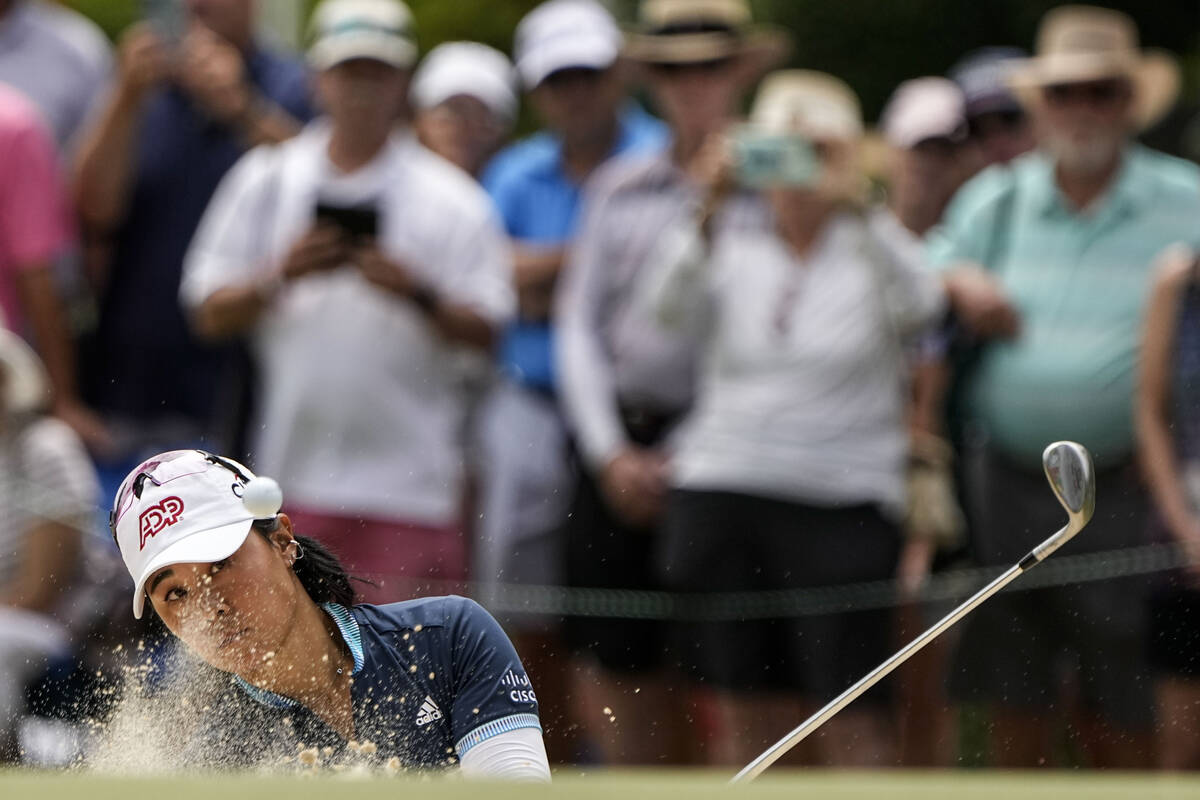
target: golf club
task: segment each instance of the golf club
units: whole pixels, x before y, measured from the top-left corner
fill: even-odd
[[[746,782],[754,779],[788,751],[930,642],[1020,575],[1046,558],[1077,534],[1092,519],[1095,503],[1095,476],[1091,456],[1084,446],[1073,442],[1061,441],[1048,445],[1043,454],[1043,467],[1052,490],[1068,515],[1068,523],[1032,550],[1016,564],[1011,567],[821,709],[755,759],[732,778],[731,783]]]

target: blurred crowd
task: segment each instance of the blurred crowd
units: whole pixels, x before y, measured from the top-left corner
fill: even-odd
[[[479,42],[446,42],[420,57],[411,12],[398,0],[322,0],[313,12],[305,55],[283,52],[258,37],[254,0],[163,0],[112,47],[90,21],[45,0],[0,0],[0,551],[0,760],[63,759],[62,726],[107,713],[97,679],[164,646],[160,628],[130,618],[125,574],[106,528],[107,505],[123,476],[150,454],[184,447],[225,453],[278,480],[296,529],[330,547],[356,576],[364,603],[469,589],[484,603],[510,584],[672,592],[696,598],[895,580],[894,606],[787,618],[691,615],[684,621],[529,613],[500,615],[535,683],[552,760],[613,764],[744,764],[945,611],[920,595],[931,574],[959,565],[1008,566],[1064,523],[1040,470],[1042,448],[1060,438],[1083,442],[1097,460],[1097,515],[1065,554],[1119,554],[1146,543],[1176,544],[1192,567],[1001,594],[788,756],[794,764],[948,766],[962,762],[967,739],[988,765],[1200,768],[1200,168],[1137,142],[1177,102],[1182,78],[1173,58],[1140,46],[1135,21],[1114,10],[1065,5],[1048,12],[1029,51],[1004,46],[969,52],[943,75],[903,81],[871,130],[853,89],[836,76],[795,68],[787,32],[755,21],[745,0],[642,0],[624,28],[596,0],[545,0],[519,22],[509,56]],[[541,130],[514,140],[522,101]]]

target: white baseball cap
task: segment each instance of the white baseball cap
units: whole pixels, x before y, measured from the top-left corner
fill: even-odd
[[[409,69],[417,60],[417,47],[412,31],[413,17],[408,7],[399,0],[323,0],[314,11],[310,26],[312,42],[307,54],[308,62],[313,69],[323,71],[346,61],[362,58],[380,61],[401,69]]]
[[[425,56],[415,74],[410,94],[415,107],[419,109],[434,108],[455,95],[468,95],[481,101],[495,114],[506,121],[511,121],[516,117],[517,103],[513,66],[506,56],[497,50],[481,43],[464,41],[444,43],[436,47]]]
[[[894,92],[881,115],[880,126],[885,139],[896,148],[908,149],[928,139],[962,139],[966,132],[966,111],[964,93],[954,81],[939,77],[923,77],[903,82]]]
[[[227,558],[243,545],[255,520],[275,517],[283,501],[278,485],[271,478],[258,477],[238,462],[198,450],[177,450],[159,454],[139,465],[125,478],[117,492],[110,518],[111,530],[134,582],[133,611],[135,618],[142,618],[145,582],[159,570],[178,563],[208,563]]]
[[[610,12],[594,0],[549,0],[528,13],[517,26],[514,38],[514,58],[517,70],[526,89],[533,89],[555,71],[571,68],[606,69],[616,61],[623,44],[623,37]]]

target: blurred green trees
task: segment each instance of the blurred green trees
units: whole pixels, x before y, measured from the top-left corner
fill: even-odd
[[[868,117],[874,117],[895,85],[905,78],[945,72],[964,52],[979,46],[1005,44],[1031,48],[1038,21],[1046,10],[1062,3],[1051,0],[751,0],[757,17],[790,31],[795,45],[791,65],[830,71],[844,78],[861,94]],[[538,4],[538,0],[408,0],[417,20],[418,35],[423,51],[447,39],[475,39],[509,52],[513,28],[524,13]],[[1138,21],[1144,44],[1172,49],[1183,58],[1185,66],[1185,103],[1200,92],[1200,3],[1190,0],[1147,2],[1140,0],[1106,0],[1100,4],[1123,9]],[[140,0],[64,0],[91,17],[112,36],[138,16]],[[619,18],[629,24],[636,16],[637,0],[609,0]],[[296,0],[311,9],[317,0]]]

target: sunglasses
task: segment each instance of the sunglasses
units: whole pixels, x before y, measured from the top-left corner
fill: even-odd
[[[606,70],[583,67],[570,67],[556,70],[544,78],[540,85],[555,91],[579,84],[590,85],[594,84],[605,74]]]
[[[971,118],[968,122],[968,130],[970,138],[985,139],[995,135],[1008,134],[1020,128],[1026,124],[1026,115],[1022,111],[1014,109],[987,112]]]
[[[1043,88],[1042,93],[1047,103],[1058,106],[1063,106],[1079,102],[1085,103],[1094,107],[1108,107],[1128,96],[1130,90],[1127,81],[1113,79],[1107,80],[1075,83],[1052,84]]]
[[[707,75],[714,75],[727,69],[735,60],[731,57],[719,58],[693,62],[662,62],[651,65],[652,72],[667,77],[675,77],[686,74]]]
[[[143,463],[134,475],[127,479],[118,490],[117,499],[109,515],[109,528],[115,543],[119,543],[117,539],[117,527],[126,512],[132,507],[135,499],[140,499],[147,481],[159,486],[168,481],[197,472],[194,467],[171,466],[171,463],[185,455],[190,455],[191,451],[178,451]],[[204,451],[196,451],[202,455],[205,461],[229,470],[243,486],[251,479],[235,465],[226,459]]]

